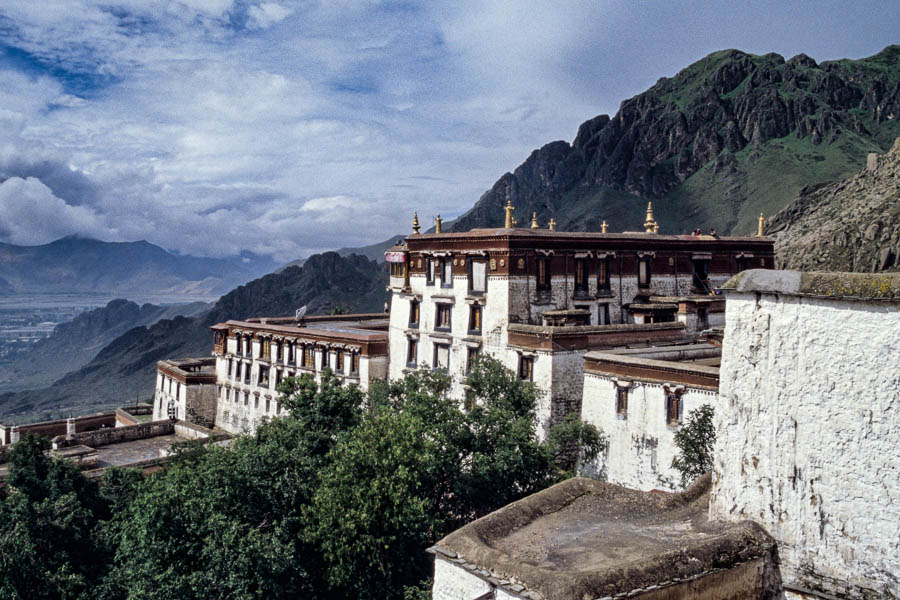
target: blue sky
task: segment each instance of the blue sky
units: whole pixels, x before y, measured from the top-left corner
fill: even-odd
[[[728,48],[790,56],[803,52],[818,60],[870,56],[891,43],[900,43],[897,2],[638,2],[634,1],[472,2],[228,0],[5,0],[0,6],[0,242],[38,245],[72,233],[114,241],[145,239],[178,252],[218,256],[249,250],[285,261],[330,248],[371,243],[408,229],[413,209],[426,223],[438,212],[449,218],[464,211],[506,171],[512,171],[535,148],[556,139],[572,140],[580,123],[600,113],[615,114],[619,103],[713,51]]]

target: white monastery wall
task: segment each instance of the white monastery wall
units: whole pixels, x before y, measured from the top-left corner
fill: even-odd
[[[844,598],[900,598],[900,307],[897,303],[815,299],[794,295],[734,291],[728,294],[726,335],[721,371],[721,402],[716,414],[718,439],[715,451],[716,473],[710,504],[710,517],[729,520],[754,519],[777,539],[785,587],[820,591]]]
[[[608,441],[607,450],[591,463],[583,467],[584,476],[601,476],[611,483],[643,491],[655,489],[674,491],[680,487],[680,476],[677,470],[671,468],[672,459],[679,453],[673,439],[679,427],[667,424],[665,390],[660,384],[631,380],[627,381],[585,372],[583,403],[581,409],[582,419],[596,426],[604,432]],[[691,411],[705,404],[717,407],[717,393],[685,386],[682,396],[680,419],[683,423]],[[626,414],[619,414],[616,409],[616,388],[620,384],[629,390]]]

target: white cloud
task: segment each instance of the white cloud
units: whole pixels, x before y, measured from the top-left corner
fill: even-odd
[[[34,245],[46,243],[70,234],[80,234],[85,236],[109,239],[111,232],[103,226],[101,220],[94,211],[86,207],[69,205],[63,200],[55,196],[51,190],[37,179],[12,177],[0,183],[0,232],[8,242],[20,245]]]
[[[292,9],[285,7],[274,2],[264,2],[258,5],[248,8],[248,17],[250,24],[253,28],[264,29],[281,22],[291,14]]]

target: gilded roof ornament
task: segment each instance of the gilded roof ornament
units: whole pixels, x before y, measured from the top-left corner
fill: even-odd
[[[659,225],[655,220],[653,215],[652,202],[648,202],[648,205],[646,215],[646,219],[644,225],[646,233],[658,233],[659,229]]]
[[[531,223],[530,228],[533,229],[538,229],[539,225],[536,216],[536,212],[533,212],[532,220]]]
[[[601,233],[608,233],[608,225],[606,220],[603,220],[601,224]]]
[[[511,204],[511,199],[509,199],[505,208],[505,228],[510,229],[514,227],[515,223],[512,215],[514,208]]]
[[[556,231],[556,223],[555,219],[551,218],[549,222],[549,230],[552,231]]]
[[[435,234],[441,234],[442,232],[442,219],[440,215],[440,213],[438,213],[436,218],[435,219]]]
[[[420,232],[420,226],[417,215],[417,212],[414,212],[414,218],[412,227],[414,234],[419,234]]]
[[[758,226],[757,237],[764,237],[764,232],[765,218],[763,213],[761,212],[758,219]]]

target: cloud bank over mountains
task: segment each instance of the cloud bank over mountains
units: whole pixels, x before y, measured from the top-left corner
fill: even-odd
[[[437,211],[448,217],[466,210],[504,171],[513,169],[531,149],[554,139],[572,138],[580,122],[600,112],[614,112],[618,102],[711,50],[738,44],[766,23],[718,26],[718,38],[685,44],[684,32],[657,28],[657,22],[701,24],[723,20],[700,9],[634,8],[630,2],[387,2],[338,0],[323,2],[220,0],[43,0],[39,2],[14,0],[0,5],[0,242],[37,245],[71,233],[112,241],[144,239],[182,253],[212,256],[234,255],[243,249],[285,261],[325,249],[373,242],[407,229],[414,209],[426,223]],[[828,38],[836,46],[819,49],[859,56],[876,52],[887,43],[876,32],[897,30],[889,24],[862,23],[872,47],[839,45],[853,33]],[[784,50],[776,40],[760,48],[744,45],[750,51]],[[804,37],[784,30],[784,38],[801,45]],[[833,19],[846,23],[839,4],[835,2]]]

